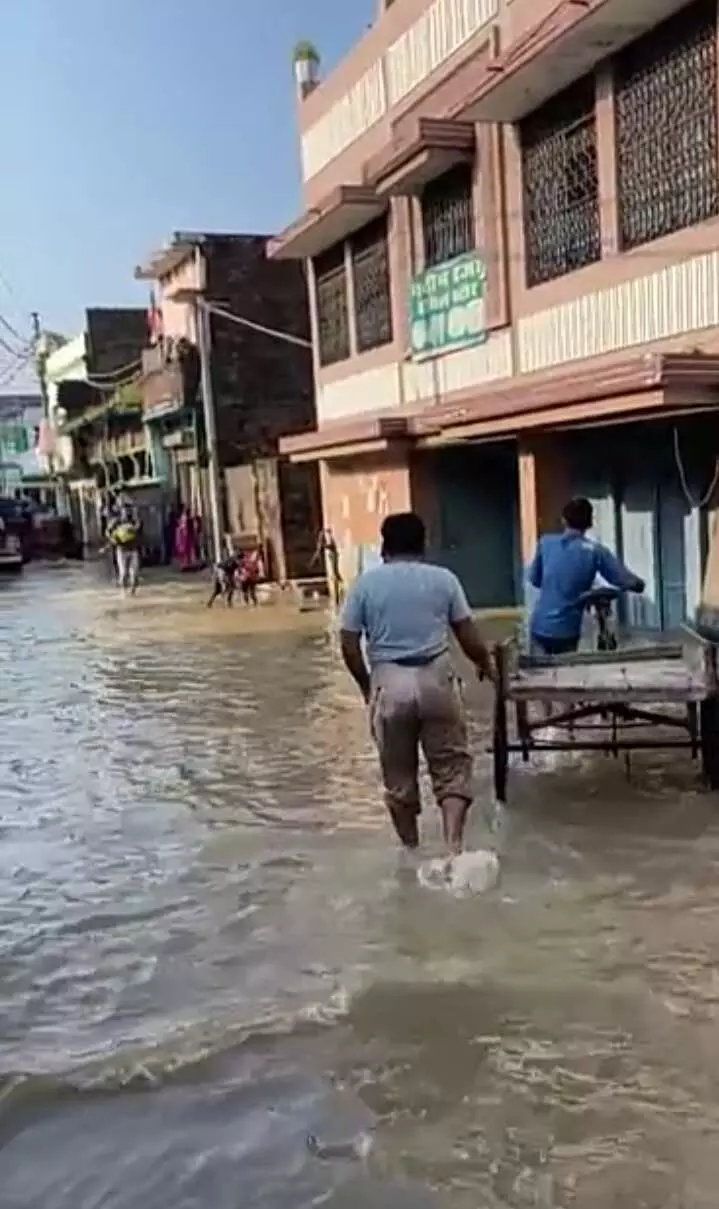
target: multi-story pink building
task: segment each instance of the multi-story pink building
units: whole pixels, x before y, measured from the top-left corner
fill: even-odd
[[[718,0],[385,0],[375,22],[349,56],[325,79],[304,88],[299,101],[305,212],[270,244],[271,257],[306,259],[311,296],[317,411],[317,431],[283,442],[292,459],[320,462],[326,523],[334,532],[349,579],[375,551],[382,514],[412,505],[427,517],[437,553],[461,573],[476,604],[507,604],[522,597],[522,568],[540,531],[556,525],[562,500],[579,490],[595,501],[598,534],[648,580],[647,597],[635,606],[639,623],[670,626],[694,611],[710,514],[719,500],[719,253]]]

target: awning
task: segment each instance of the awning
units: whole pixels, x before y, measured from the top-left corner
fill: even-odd
[[[409,121],[403,120],[393,126],[393,136],[388,146],[370,160],[367,166],[368,179],[375,187],[379,196],[418,194],[430,180],[439,176],[459,162],[470,160],[475,151],[476,135],[472,122],[448,121],[419,117]]]
[[[412,414],[396,415],[378,414],[332,422],[306,433],[281,438],[279,445],[281,453],[289,457],[292,462],[302,462],[352,457],[386,451],[391,445],[405,442],[408,438]]]
[[[278,235],[267,242],[267,254],[270,259],[302,259],[315,256],[343,240],[385,212],[387,203],[370,186],[342,185],[334,189],[319,203]]]
[[[481,122],[515,122],[533,111],[550,98],[595,68],[598,63],[614,54],[684,6],[687,0],[561,0],[548,15],[537,5],[538,17],[497,56],[478,65],[474,85],[450,111],[450,116]]]
[[[620,359],[505,379],[441,404],[427,403],[410,411],[378,413],[331,422],[307,433],[280,439],[280,451],[294,462],[349,458],[386,451],[392,446],[430,447],[474,441],[515,438],[526,432],[604,424],[719,408],[719,357],[697,354],[636,353]]]
[[[411,425],[411,434],[421,445],[437,445],[476,439],[515,436],[525,432],[621,421],[645,415],[664,415],[719,405],[719,358],[700,354],[649,354],[637,354],[607,363],[516,378],[475,393],[467,399],[428,408],[414,418]]]

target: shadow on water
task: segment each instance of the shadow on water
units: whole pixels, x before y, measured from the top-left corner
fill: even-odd
[[[136,601],[121,602],[93,572],[55,569],[0,588],[0,840],[0,1203],[4,1209],[184,1209],[199,1207],[409,1206],[697,1209],[714,1204],[718,1171],[716,1081],[718,858],[715,801],[700,794],[691,764],[655,757],[637,760],[631,785],[613,761],[566,762],[552,772],[514,768],[500,888],[484,898],[457,902],[419,888],[389,844],[365,718],[338,665],[332,636],[321,618],[284,609],[207,614],[200,584],[148,584]],[[488,693],[470,686],[479,804],[489,802]],[[475,811],[474,842],[487,841],[482,809]],[[438,834],[431,807],[425,818],[430,849]]]

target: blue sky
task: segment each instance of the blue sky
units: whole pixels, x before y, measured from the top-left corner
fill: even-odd
[[[299,164],[291,53],[299,38],[310,38],[320,50],[325,69],[338,61],[372,20],[376,0],[193,0],[1,0],[0,42],[0,313],[25,332],[29,310],[38,309],[47,327],[71,334],[79,330],[85,305],[144,305],[148,294],[133,282],[133,266],[176,229],[270,231],[284,227],[299,211]],[[0,382],[8,359],[0,347]]]

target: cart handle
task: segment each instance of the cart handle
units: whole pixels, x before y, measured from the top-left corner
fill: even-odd
[[[578,600],[587,610],[596,605],[608,605],[616,601],[621,596],[625,594],[625,590],[609,586],[602,586],[598,587],[594,587],[586,592],[581,594]]]

